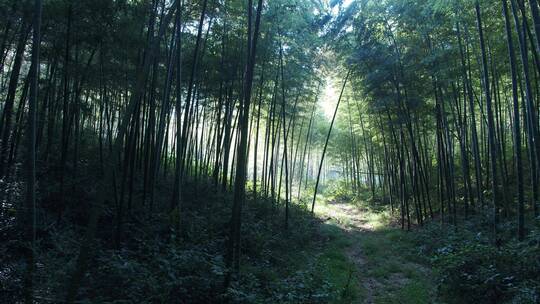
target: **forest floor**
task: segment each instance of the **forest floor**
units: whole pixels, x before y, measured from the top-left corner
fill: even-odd
[[[373,209],[363,203],[357,204],[347,201],[341,201],[333,199],[318,207],[317,212],[327,225],[326,229],[331,226],[340,228],[331,230],[338,235],[333,236],[346,245],[340,247],[354,269],[349,269],[349,280],[344,288],[351,289],[342,291],[351,293],[347,300],[340,303],[398,303],[403,304],[412,303],[436,303],[436,286],[434,277],[427,261],[420,256],[410,233],[404,232],[391,220],[392,218],[387,211]]]

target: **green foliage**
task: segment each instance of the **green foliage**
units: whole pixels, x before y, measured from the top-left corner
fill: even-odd
[[[176,222],[177,210],[167,213],[156,213],[150,218],[135,214],[126,222],[126,229],[131,234],[123,241],[121,249],[115,249],[110,238],[111,225],[100,225],[99,232],[100,237],[92,246],[94,253],[89,270],[83,281],[78,299],[84,303],[131,303],[144,301],[158,303],[222,303],[227,300],[233,303],[345,303],[356,294],[354,283],[348,282],[348,270],[353,268],[344,253],[347,244],[336,227],[327,227],[316,220],[301,206],[291,205],[290,230],[283,230],[283,206],[259,196],[258,201],[248,200],[245,209],[242,244],[242,261],[240,274],[236,276],[227,290],[223,289],[224,278],[228,270],[225,265],[223,249],[226,243],[230,198],[226,195],[215,194],[211,191],[202,191],[196,201],[190,192],[186,191],[187,195],[183,212],[182,234],[170,229],[171,221]],[[66,281],[74,269],[83,229],[62,223],[51,226],[40,232],[40,241],[37,248],[36,297],[57,303],[64,297]],[[6,244],[0,248],[2,266],[0,280],[0,288],[8,301],[20,298],[22,291],[20,282],[25,269],[23,261],[17,255],[17,244]],[[2,239],[7,239],[15,233],[14,223],[7,223],[2,231]],[[51,221],[47,210],[40,210],[45,222]],[[66,218],[72,218],[74,210],[66,214]]]
[[[538,278],[540,271],[540,250],[538,233],[532,233],[526,241],[521,243],[513,241],[495,247],[481,232],[474,233],[469,230],[454,230],[447,233],[438,224],[434,224],[421,231],[417,241],[420,246],[420,254],[430,256],[439,278],[439,290],[446,302],[453,303],[492,303],[496,302],[521,303],[537,303],[540,298],[540,292]]]
[[[441,282],[441,291],[443,295],[449,299],[455,299],[455,303],[466,301],[472,301],[478,303],[492,303],[497,300],[508,298],[509,289],[513,286],[515,277],[511,275],[505,267],[512,265],[512,257],[510,252],[505,252],[489,245],[474,243],[460,244],[457,248],[451,247],[444,247],[436,257],[434,261],[436,266],[439,268],[442,275]]]
[[[347,248],[351,246],[350,240],[345,237],[343,232],[338,226],[330,225],[324,225],[321,230],[321,236],[327,239],[327,244],[321,252],[317,254],[317,267],[319,270],[319,276],[325,275],[329,281],[329,285],[335,287],[332,289],[333,295],[331,303],[350,303],[359,297],[359,287],[356,281],[356,267],[346,255]]]
[[[325,196],[331,200],[329,201],[344,203],[348,203],[354,201],[355,196],[351,188],[346,186],[344,180],[340,180],[331,184],[325,191]]]

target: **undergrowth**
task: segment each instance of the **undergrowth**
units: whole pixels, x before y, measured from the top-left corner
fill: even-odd
[[[427,221],[424,226],[413,225],[411,231],[400,230],[399,209],[392,214],[386,200],[381,196],[372,197],[369,189],[363,189],[356,194],[341,185],[337,185],[326,193],[326,199],[331,202],[353,202],[363,211],[363,216],[374,230],[358,234],[363,253],[368,260],[370,267],[366,270],[367,276],[384,281],[389,279],[393,273],[402,273],[410,280],[398,290],[390,290],[387,283],[384,295],[375,298],[377,303],[431,303],[435,301],[445,303],[540,303],[540,230],[534,229],[529,231],[525,240],[520,242],[516,239],[515,222],[509,218],[503,220],[499,227],[499,242],[493,242],[491,218],[477,214],[461,220],[454,227],[448,223],[442,224],[439,218]],[[432,277],[426,279],[423,271],[418,271],[418,267],[429,267]],[[436,295],[429,295],[431,287],[435,290]]]
[[[494,244],[490,236],[490,231],[482,225],[483,219],[479,218],[472,218],[451,229],[434,222],[429,224],[415,233],[415,240],[418,245],[420,254],[429,258],[437,274],[440,295],[449,303],[540,303],[540,234],[537,230],[530,231],[526,239],[520,242],[511,238],[500,244]],[[501,225],[509,230],[500,233],[513,233],[512,225]]]
[[[289,229],[284,228],[284,205],[258,196],[255,201],[249,194],[243,212],[240,271],[233,276],[232,283],[225,290],[224,279],[229,270],[225,265],[224,257],[228,234],[232,202],[230,194],[217,191],[211,182],[203,180],[196,184],[188,183],[183,194],[180,232],[170,228],[178,221],[177,211],[165,212],[171,190],[163,182],[157,190],[158,196],[152,211],[135,198],[132,211],[125,216],[121,241],[118,245],[114,238],[116,223],[114,205],[108,205],[102,210],[96,238],[92,247],[92,257],[77,298],[80,303],[323,303],[344,303],[354,295],[354,289],[348,286],[346,269],[350,266],[341,251],[343,245],[334,232],[312,216],[303,205],[291,204]],[[66,197],[68,207],[59,219],[53,200],[58,197],[58,184],[53,181],[38,194],[38,242],[36,252],[35,287],[35,302],[40,303],[61,303],[65,296],[66,287],[74,270],[88,215],[87,205],[93,198],[89,180],[69,187],[71,191]],[[3,191],[9,192],[10,205],[4,201],[0,229],[0,292],[3,303],[15,303],[22,298],[22,281],[25,270],[21,249],[25,245],[18,241],[20,237],[16,222],[17,210],[16,205],[21,203],[20,184],[15,177],[12,181],[3,183]],[[92,174],[80,174],[88,179]]]

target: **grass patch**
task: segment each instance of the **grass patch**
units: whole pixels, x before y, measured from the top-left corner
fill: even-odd
[[[375,300],[375,303],[380,304],[424,304],[433,303],[430,297],[428,290],[424,285],[419,282],[408,282],[408,283],[402,287],[387,294],[379,297]]]
[[[345,253],[348,247],[352,245],[351,240],[347,238],[343,230],[338,226],[334,224],[326,224],[321,227],[321,237],[327,239],[317,260],[318,269],[320,270],[320,275],[326,277],[331,285],[335,287],[336,295],[331,303],[339,304],[350,303],[359,297],[360,291],[357,280],[355,278],[356,267],[348,258]]]
[[[364,298],[368,292],[376,303],[435,303],[436,285],[428,279],[430,270],[427,266],[427,259],[420,257],[414,237],[409,233],[392,224],[392,217],[388,209],[370,206],[360,201],[356,201],[356,207],[358,211],[342,204],[346,203],[330,199],[331,203],[319,203],[316,210],[320,217],[327,219],[333,225],[325,225],[324,235],[331,238],[331,246],[325,249],[321,258],[328,259],[329,275],[336,286],[345,286],[351,267],[357,267],[348,258],[346,252],[355,246],[361,254],[362,265],[356,274],[355,292],[358,298]],[[376,282],[373,284],[361,284],[368,279]],[[336,303],[351,303],[350,300]]]
[[[369,270],[368,275],[374,278],[384,286],[384,292],[379,292],[374,295],[374,299],[375,303],[433,303],[433,292],[436,288],[434,283],[426,279],[426,273],[430,270],[423,265],[418,263],[419,258],[410,258],[415,255],[416,250],[414,242],[411,241],[407,233],[395,228],[387,228],[359,234],[358,240],[365,256]]]

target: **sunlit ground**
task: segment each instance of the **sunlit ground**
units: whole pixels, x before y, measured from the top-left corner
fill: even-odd
[[[344,269],[337,264],[334,265],[332,274],[352,270],[355,278],[352,284],[347,284],[351,295],[347,302],[338,303],[400,303],[409,304],[435,303],[437,287],[431,279],[432,273],[426,260],[415,253],[417,249],[412,235],[390,224],[391,217],[388,210],[376,211],[369,207],[368,203],[363,201],[341,201],[321,195],[321,199],[315,209],[317,215],[325,221],[324,231],[329,240],[327,247],[333,247],[341,253],[345,252],[348,262],[354,264],[352,268]]]

